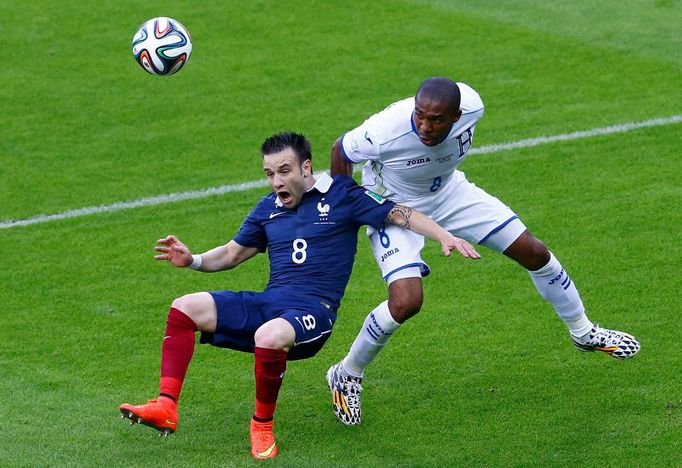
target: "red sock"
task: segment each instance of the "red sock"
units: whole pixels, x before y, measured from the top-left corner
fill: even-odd
[[[178,401],[188,366],[193,354],[195,343],[195,333],[198,329],[193,320],[181,311],[171,307],[169,313],[162,347],[160,393],[164,396],[168,396]]]
[[[278,395],[286,367],[287,352],[280,350],[255,347],[254,353],[255,359],[255,378],[256,394],[255,411],[254,416],[260,420],[268,420],[272,419],[275,411]]]

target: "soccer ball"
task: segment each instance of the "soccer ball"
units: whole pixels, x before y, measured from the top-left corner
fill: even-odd
[[[171,75],[180,70],[189,59],[192,49],[192,44],[190,35],[186,29],[180,22],[168,17],[159,17],[145,21],[135,34],[132,41],[132,51],[135,59],[142,68],[151,74],[164,76]]]

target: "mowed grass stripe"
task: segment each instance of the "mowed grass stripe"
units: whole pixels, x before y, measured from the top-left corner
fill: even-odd
[[[204,189],[154,196],[131,201],[119,202],[112,204],[77,209],[49,215],[37,215],[29,218],[17,220],[7,220],[0,222],[0,229],[6,229],[23,226],[38,224],[101,213],[109,213],[129,209],[202,198],[234,192],[239,192],[266,186],[267,182],[263,180],[257,180],[238,184],[226,185]],[[676,124],[682,122],[682,114],[672,116],[622,124],[569,133],[525,139],[514,142],[490,145],[472,149],[469,154],[486,154],[515,149],[531,147],[539,145],[607,135],[617,133],[623,133],[638,129]]]

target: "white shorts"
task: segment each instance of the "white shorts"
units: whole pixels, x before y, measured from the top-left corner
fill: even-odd
[[[456,171],[453,179],[436,194],[425,198],[400,203],[428,215],[444,228],[456,236],[475,244],[483,245],[497,252],[503,252],[526,230],[525,226],[508,206],[467,180],[461,171]],[[424,246],[424,238],[420,235],[393,225],[389,225],[378,230],[368,226],[367,233],[377,262],[385,280],[389,283],[401,278],[427,276],[431,270],[421,257],[421,251]]]

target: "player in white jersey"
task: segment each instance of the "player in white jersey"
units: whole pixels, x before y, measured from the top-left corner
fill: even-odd
[[[532,235],[514,212],[502,202],[471,183],[457,168],[466,157],[473,140],[475,125],[483,115],[484,107],[480,96],[468,85],[443,78],[429,78],[421,84],[415,96],[392,104],[337,140],[332,149],[332,174],[352,174],[353,164],[364,162],[362,184],[382,196],[425,213],[454,235],[485,246],[514,260],[526,269],[541,296],[551,303],[567,327],[574,345],[582,351],[603,351],[617,358],[630,358],[639,351],[639,342],[629,334],[600,327],[589,320],[575,285],[561,264],[542,242]],[[389,297],[369,313],[347,356],[328,370],[327,378],[332,394],[335,414],[345,424],[361,423],[361,383],[366,366],[374,359],[400,325],[419,311],[423,301],[422,277],[430,272],[420,253],[424,243],[424,237],[390,226],[379,229],[369,228],[368,234],[376,260],[388,285]]]

